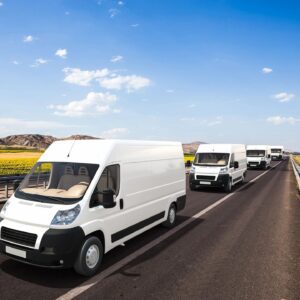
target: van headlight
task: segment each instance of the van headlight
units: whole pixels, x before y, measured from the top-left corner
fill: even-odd
[[[195,167],[193,165],[190,170],[190,173],[193,174],[195,173]]]
[[[11,203],[7,201],[3,207],[1,211],[1,214],[5,215],[4,214],[6,213],[7,209],[10,204]]]
[[[224,167],[226,168],[221,168],[219,172],[219,174],[226,174],[228,171],[228,167]]]
[[[51,223],[51,225],[67,225],[72,223],[76,218],[79,214],[81,209],[79,203],[78,205],[71,209],[67,210],[61,210],[57,212],[53,219]]]

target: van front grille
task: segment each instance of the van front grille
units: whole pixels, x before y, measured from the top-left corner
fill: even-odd
[[[211,180],[211,181],[215,180],[215,176],[203,175],[198,175],[195,177],[199,180]]]
[[[37,239],[37,235],[35,234],[25,232],[16,230],[10,228],[4,227],[2,227],[1,230],[1,239],[2,239],[23,245],[28,246],[34,247]]]

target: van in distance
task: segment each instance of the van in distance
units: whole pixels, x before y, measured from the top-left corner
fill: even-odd
[[[246,150],[247,148],[247,164],[248,168],[257,168],[266,169],[270,167],[271,159],[271,150],[270,146],[266,145],[247,145]]]
[[[195,190],[199,187],[221,187],[227,192],[231,191],[233,186],[238,183],[244,181],[247,170],[246,149],[245,145],[237,144],[201,144],[198,149],[189,175],[189,185],[191,190]]]
[[[64,268],[73,267],[79,274],[90,276],[96,273],[100,266],[104,253],[149,229],[161,223],[167,227],[174,226],[177,212],[185,208],[186,193],[185,169],[181,142],[165,142],[110,140],[79,140],[77,141],[56,141],[48,148],[2,209],[0,216],[0,252],[16,260],[35,265],[54,268]]]
[[[271,159],[274,160],[281,160],[283,158],[284,148],[283,146],[271,146]]]

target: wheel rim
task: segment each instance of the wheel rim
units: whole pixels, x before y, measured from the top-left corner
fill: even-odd
[[[94,244],[90,246],[86,253],[86,264],[90,269],[94,268],[97,264],[99,260],[100,254],[99,247],[96,245]]]
[[[173,224],[175,220],[176,214],[176,212],[174,208],[171,208],[169,214],[169,220],[171,224]]]

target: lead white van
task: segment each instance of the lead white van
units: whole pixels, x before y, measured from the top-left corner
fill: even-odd
[[[266,169],[270,167],[271,159],[271,147],[267,145],[247,145],[246,150],[247,148],[247,164],[248,168],[259,168]]]
[[[284,148],[282,145],[280,146],[271,146],[271,156],[272,160],[281,160],[283,158]]]
[[[189,185],[191,190],[195,190],[199,187],[222,187],[227,192],[231,192],[232,186],[240,182],[243,182],[246,175],[247,170],[246,149],[245,145],[235,144],[201,144],[196,153],[195,157],[189,176]]]
[[[35,265],[47,267],[73,267],[80,274],[90,276],[96,273],[100,265],[104,253],[149,229],[161,223],[167,227],[175,225],[176,213],[184,208],[186,199],[185,169],[181,143],[171,142],[129,141],[111,140],[82,140],[78,141],[55,141],[42,156],[20,185],[14,195],[7,202],[0,213],[0,252],[16,260]]]

